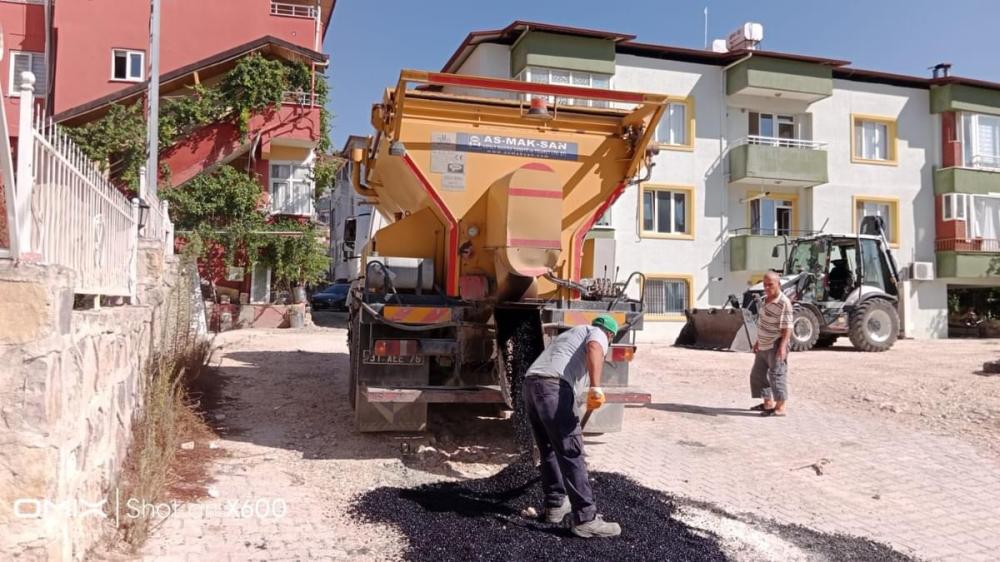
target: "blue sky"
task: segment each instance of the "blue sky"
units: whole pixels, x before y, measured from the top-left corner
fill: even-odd
[[[922,76],[929,75],[928,67],[939,62],[952,62],[954,75],[1000,82],[1000,58],[997,45],[1000,2],[985,0],[873,0],[861,1],[753,0],[557,0],[339,0],[323,47],[330,57],[331,108],[335,115],[332,124],[334,147],[339,149],[349,134],[372,134],[369,119],[370,104],[381,99],[383,88],[395,84],[401,68],[439,70],[470,31],[501,28],[518,19],[636,34],[641,42],[701,48],[704,41],[703,8],[709,7],[709,39],[723,37],[746,20],[764,24],[764,49],[850,60],[855,67]]]

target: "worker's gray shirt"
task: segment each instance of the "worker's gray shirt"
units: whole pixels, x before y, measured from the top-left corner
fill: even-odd
[[[609,342],[606,333],[598,327],[584,325],[572,328],[555,338],[530,367],[526,376],[560,378],[567,381],[576,391],[587,386],[582,383],[588,379],[587,362],[587,344],[592,341],[596,342],[601,346],[602,356],[607,353]]]

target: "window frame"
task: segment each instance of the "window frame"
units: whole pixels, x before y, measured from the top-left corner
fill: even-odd
[[[653,142],[660,149],[690,152],[694,150],[695,128],[696,124],[695,115],[695,104],[693,96],[668,96],[660,121],[654,128]],[[664,120],[668,117],[669,106],[673,104],[685,106],[685,142],[680,144],[674,144],[659,140],[659,134],[660,126]]]
[[[31,59],[28,66],[32,70],[34,66],[34,60],[37,56],[42,59],[46,76],[42,77],[36,76],[35,88],[33,94],[37,98],[47,96],[48,78],[48,62],[45,57],[45,53],[36,51],[9,49],[8,54],[9,75],[8,86],[9,88],[8,97],[16,98],[20,96],[20,89],[17,83],[15,57],[19,55],[28,55]],[[39,88],[38,85],[41,80],[46,88]]]
[[[970,198],[968,194],[962,193],[947,193],[942,195],[942,221],[961,221],[968,222],[969,212]]]
[[[693,240],[695,236],[695,203],[696,203],[694,186],[666,184],[643,183],[639,191],[638,202],[638,226],[641,238],[675,239],[684,240]],[[686,198],[685,217],[686,233],[666,233],[655,230],[646,230],[643,200],[646,191],[665,191],[673,193],[683,193]],[[656,208],[653,212],[655,223],[656,217]],[[657,199],[654,195],[654,207]],[[673,217],[673,209],[670,216]]]
[[[689,308],[694,308],[694,303],[695,289],[693,276],[689,274],[675,273],[664,273],[655,272],[644,274],[645,278],[641,288],[644,304],[646,284],[650,281],[663,281],[684,282],[687,288],[687,294],[686,303]],[[644,313],[643,317],[646,321],[663,322],[679,322],[686,321],[686,317],[682,310],[681,313],[652,313],[648,312]]]
[[[900,198],[891,196],[863,195],[854,195],[852,198],[852,205],[851,209],[852,217],[852,232],[857,233],[860,226],[858,218],[858,203],[867,203],[886,204],[889,208],[890,219],[889,238],[888,240],[890,248],[897,249],[900,247],[900,226],[899,222],[900,216]]]
[[[307,184],[314,190],[314,180],[312,179],[313,163],[311,159],[306,161],[286,160],[267,160],[268,179],[269,215],[300,216],[311,216],[316,213],[314,197],[309,198],[309,212],[304,214],[296,212],[287,212],[287,208],[277,209],[274,184],[279,181],[285,183],[290,192],[294,193],[293,184]],[[289,166],[289,178],[275,178],[273,171],[273,166]],[[309,179],[301,180],[294,177],[297,168],[305,168],[308,172]]]
[[[145,51],[137,49],[121,48],[111,48],[111,64],[110,81],[117,82],[140,83],[144,81],[146,73]],[[126,61],[126,78],[117,78],[115,75],[115,61],[118,53],[124,53]],[[140,64],[141,74],[138,78],[129,76],[131,68],[131,56],[137,53],[140,57]]]
[[[850,136],[851,163],[898,166],[898,145],[897,117],[852,113],[851,117]],[[886,125],[886,160],[872,159],[861,157],[858,152],[860,148],[857,144],[857,126],[866,122],[870,122]]]
[[[982,165],[976,165],[973,161],[976,157],[985,155],[978,152],[980,135],[979,130],[980,125],[979,121],[981,117],[1000,119],[1000,115],[968,111],[961,111],[957,119],[957,133],[962,146],[961,155],[962,167],[977,170],[996,172],[1000,172],[1000,160],[996,166]]]
[[[607,77],[608,83],[607,90],[614,90],[613,80],[615,75],[568,69],[527,65],[513,78],[523,82],[546,84],[552,85],[552,71],[567,73],[568,82],[559,85],[582,87],[597,89],[606,89],[604,88],[595,88],[593,84],[595,76]],[[575,99],[559,97],[559,105],[566,105],[580,107],[607,108],[612,107],[608,100],[586,100],[586,103],[575,103]],[[545,82],[532,82],[531,75],[533,70],[538,71],[545,70],[547,78]],[[574,77],[587,75],[589,84],[585,86],[581,84],[574,83]],[[547,103],[554,104],[556,100],[554,96],[546,96]],[[522,95],[526,101],[531,98],[529,94]]]
[[[754,201],[759,201],[763,199],[772,200],[775,204],[775,210],[779,207],[785,208],[789,208],[779,204],[785,201],[791,201],[790,233],[793,233],[799,230],[799,198],[798,194],[790,194],[772,193],[768,196],[751,201],[746,201],[746,227],[752,236],[782,236],[777,233],[777,212],[775,215],[775,234],[762,234],[753,232],[753,213],[752,209]],[[749,197],[754,194],[748,192],[745,196]],[[766,229],[759,226],[758,231]]]

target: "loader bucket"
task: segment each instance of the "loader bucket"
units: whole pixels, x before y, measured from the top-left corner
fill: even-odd
[[[756,323],[751,313],[745,309],[725,308],[712,308],[710,309],[691,309],[684,311],[687,321],[674,344],[678,346],[704,349],[751,352],[753,343],[756,338]]]

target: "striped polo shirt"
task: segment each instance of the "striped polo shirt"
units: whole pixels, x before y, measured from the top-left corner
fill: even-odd
[[[791,329],[793,317],[793,305],[784,293],[779,293],[779,297],[773,301],[765,302],[763,309],[758,317],[757,330],[758,346],[761,351],[771,349],[780,337],[782,330]]]

